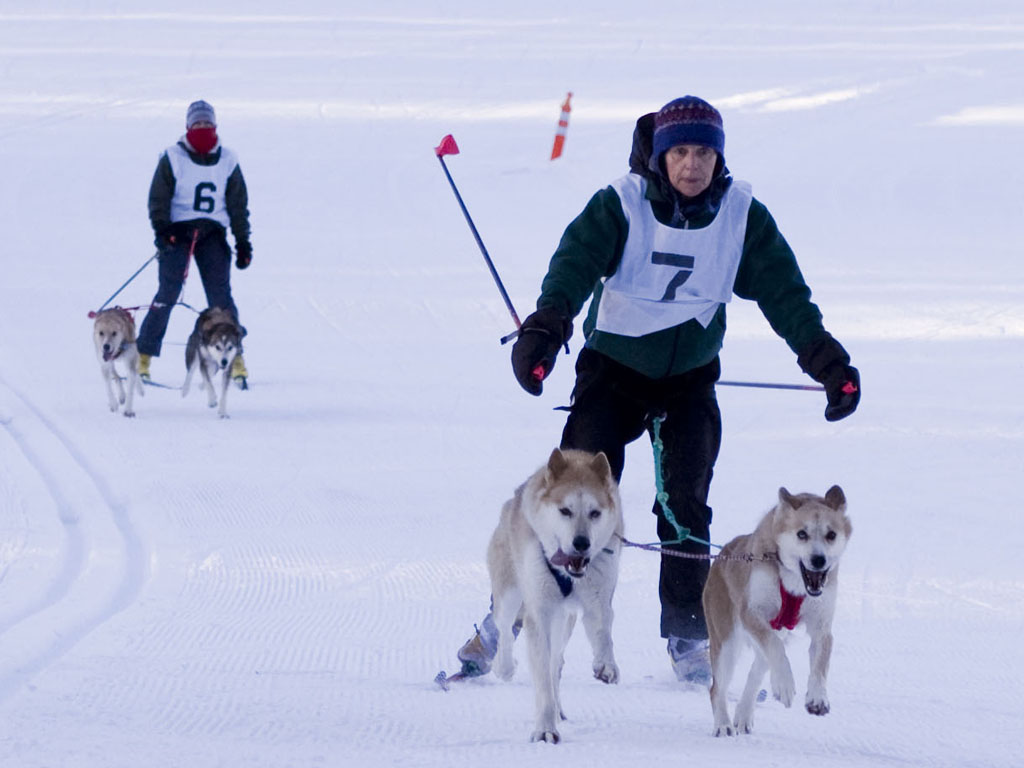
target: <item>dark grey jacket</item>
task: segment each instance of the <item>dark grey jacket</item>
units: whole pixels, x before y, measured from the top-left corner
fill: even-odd
[[[151,183],[148,202],[149,216],[159,247],[175,229],[185,223],[190,228],[199,228],[201,238],[219,229],[223,234],[223,227],[213,220],[200,217],[190,222],[179,222],[173,226],[170,218],[171,202],[175,191],[176,183],[168,157],[165,151],[160,158]],[[240,166],[236,166],[228,179],[225,195],[225,203],[232,233],[237,243],[249,243],[250,233],[247,187]],[[200,165],[215,165],[221,158],[221,146],[206,155],[197,154],[185,140],[179,140],[178,145],[186,151],[193,162]]]

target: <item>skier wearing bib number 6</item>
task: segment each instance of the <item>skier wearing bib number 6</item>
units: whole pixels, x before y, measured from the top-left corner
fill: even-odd
[[[725,164],[723,123],[719,111],[702,99],[686,95],[637,120],[627,174],[596,193],[565,230],[542,282],[536,311],[525,319],[512,352],[513,375],[527,392],[538,396],[586,301],[594,295],[583,328],[584,343],[576,362],[576,378],[560,448],[605,452],[617,481],[622,475],[626,445],[647,432],[654,439],[653,419],[657,419],[662,443],[662,477],[672,515],[694,538],[709,542],[712,511],[706,502],[721,441],[723,427],[715,390],[720,373],[719,354],[726,328],[725,307],[733,295],[755,301],[775,332],[787,342],[802,370],[824,387],[827,398],[825,418],[832,422],[854,413],[860,398],[859,375],[844,347],[827,332],[792,252],[766,207],[752,196],[751,185],[732,178]],[[661,636],[667,640],[671,664],[679,681],[705,686],[710,683],[708,635],[701,599],[709,561],[662,555],[659,586]],[[489,671],[497,634],[489,614],[459,653],[465,677]],[[655,500],[658,536],[663,543],[678,540],[678,531]],[[707,543],[689,540],[665,548],[701,555],[709,553]]]
[[[159,257],[159,288],[140,329],[137,344],[140,356],[139,373],[144,380],[149,381],[151,358],[159,355],[172,308],[179,298],[191,258],[199,272],[208,306],[227,308],[238,321],[238,311],[231,294],[230,279],[231,251],[225,234],[229,226],[235,241],[235,264],[238,269],[246,269],[252,260],[247,187],[235,153],[219,143],[214,108],[202,99],[189,105],[186,115],[186,134],[161,154],[149,191],[148,209]],[[240,387],[247,388],[247,372],[242,356],[237,355],[230,374]]]

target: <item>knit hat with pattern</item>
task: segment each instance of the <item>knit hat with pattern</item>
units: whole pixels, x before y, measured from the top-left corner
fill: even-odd
[[[688,95],[669,102],[656,113],[654,123],[652,165],[656,164],[665,151],[679,144],[696,144],[713,148],[719,155],[724,157],[724,132],[721,114],[711,105],[698,97]]]

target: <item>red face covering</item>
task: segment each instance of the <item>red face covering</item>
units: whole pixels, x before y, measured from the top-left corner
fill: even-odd
[[[216,127],[199,127],[188,129],[186,133],[186,137],[190,145],[200,154],[207,154],[216,146],[218,139],[216,132]]]

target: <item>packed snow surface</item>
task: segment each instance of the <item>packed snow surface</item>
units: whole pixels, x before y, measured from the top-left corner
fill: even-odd
[[[1021,479],[1024,466],[1024,261],[1020,159],[1024,154],[1024,7],[1010,1],[624,3],[324,2],[0,2],[0,232],[0,765],[21,768],[581,765],[1020,766],[1024,579],[1021,575]],[[854,532],[842,565],[827,718],[803,711],[808,637],[798,629],[788,643],[799,691],[793,708],[760,703],[752,736],[714,739],[708,695],[675,682],[658,628],[657,555],[624,552],[613,634],[623,680],[613,687],[594,681],[582,631],[570,641],[564,675],[562,745],[529,744],[534,701],[523,647],[512,683],[485,677],[442,691],[431,682],[486,613],[489,592],[484,553],[501,504],[558,443],[573,379],[573,358],[562,356],[539,399],[518,388],[500,339],[514,327],[432,150],[450,132],[462,150],[445,160],[521,317],[529,313],[559,235],[594,192],[625,172],[635,118],[689,92],[710,100],[724,113],[728,165],[768,207],[794,249],[830,331],[848,348],[863,377],[863,404],[847,421],[825,423],[821,393],[719,387],[725,434],[711,495],[717,544],[751,530],[779,493],[845,489]],[[228,393],[230,419],[219,420],[200,393],[148,387],[132,420],[108,411],[87,318],[154,253],[145,200],[159,153],[182,134],[186,104],[201,97],[216,106],[221,139],[238,153],[251,195],[254,262],[233,277],[252,389]],[[810,384],[753,304],[731,303],[723,379]],[[622,485],[629,538],[654,539],[652,449],[645,439],[630,446]],[[176,308],[153,378],[180,387],[193,311]],[[112,302],[146,306],[157,286],[152,262]],[[548,160],[562,101],[573,92],[564,157]],[[189,275],[182,301],[204,307],[198,275]]]

